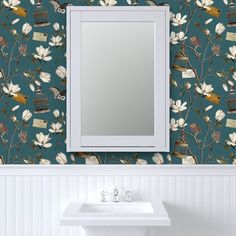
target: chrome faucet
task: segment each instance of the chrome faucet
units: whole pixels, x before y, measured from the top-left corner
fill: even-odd
[[[116,186],[113,192],[113,198],[114,202],[119,202],[119,194],[118,189]]]

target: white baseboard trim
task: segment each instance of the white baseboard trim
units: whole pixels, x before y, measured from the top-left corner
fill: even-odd
[[[0,168],[0,176],[98,176],[128,176],[132,175],[149,176],[174,176],[172,175],[181,176],[236,176],[236,165],[198,165],[194,166],[173,165],[111,165],[64,165],[66,166],[58,165],[2,165]]]

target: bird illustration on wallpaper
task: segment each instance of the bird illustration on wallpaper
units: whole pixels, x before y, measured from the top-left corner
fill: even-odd
[[[234,0],[169,0],[157,1],[149,0],[145,1],[131,0],[124,1],[108,0],[84,0],[83,5],[103,7],[107,6],[126,5],[135,6],[140,5],[155,6],[169,4],[171,9],[170,20],[171,30],[170,34],[171,70],[170,76],[171,88],[170,111],[171,153],[66,153],[65,127],[66,121],[65,113],[66,83],[66,40],[65,35],[66,5],[82,5],[78,0],[57,1],[39,0],[1,0],[0,5],[0,164],[7,164],[153,164],[236,164],[236,96],[235,92],[236,74],[235,66],[236,54],[236,8]],[[101,46],[106,47],[106,42]]]

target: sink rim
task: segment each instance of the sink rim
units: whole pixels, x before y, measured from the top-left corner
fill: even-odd
[[[130,227],[134,226],[139,227],[145,227],[166,226],[170,226],[171,221],[166,210],[164,206],[161,202],[155,203],[148,201],[119,202],[118,203],[110,202],[100,202],[78,201],[71,201],[66,204],[65,210],[62,212],[61,219],[61,225],[68,226],[91,226],[89,227],[97,226],[101,227],[108,226],[112,227],[113,226],[125,226]],[[104,205],[109,205],[113,206],[126,205],[151,204],[152,208],[153,208],[153,212],[149,213],[130,213],[124,212],[120,213],[108,212],[79,212],[78,208],[80,208],[82,204],[88,204],[95,205],[93,204]]]

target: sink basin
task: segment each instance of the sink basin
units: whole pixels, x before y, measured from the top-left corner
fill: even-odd
[[[154,213],[154,211],[151,203],[147,202],[141,202],[137,203],[82,203],[78,211],[81,213],[91,213],[95,214],[98,213],[115,214],[117,215],[122,214],[126,214],[131,215],[129,214],[144,213]]]
[[[98,227],[114,227],[118,226],[133,227],[141,227],[170,226],[170,219],[166,210],[161,202],[154,204],[150,202],[109,202],[99,203],[87,202],[83,203],[81,202],[75,201],[68,203],[61,217],[61,225],[68,226]]]

